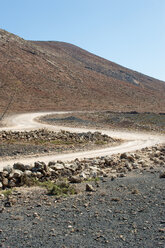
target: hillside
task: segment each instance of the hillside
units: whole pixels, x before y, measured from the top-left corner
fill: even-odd
[[[78,47],[67,43],[50,41],[46,42],[40,41],[27,41],[17,36],[0,29],[0,112],[4,110],[14,93],[15,92],[14,100],[10,108],[10,112],[38,111],[41,110],[101,110],[124,111],[130,111],[165,112],[165,83],[137,72],[133,71],[102,58],[94,55]]]

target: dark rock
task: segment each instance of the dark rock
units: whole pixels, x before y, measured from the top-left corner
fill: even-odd
[[[95,192],[95,190],[91,184],[86,184],[86,191],[89,192]]]
[[[72,183],[81,183],[82,181],[83,180],[79,177],[77,176],[73,176],[69,178],[69,181]]]
[[[159,178],[165,178],[165,171],[163,172],[161,172],[159,176]]]
[[[25,170],[25,165],[21,163],[15,163],[13,166],[14,169],[16,169],[20,170],[24,172]]]

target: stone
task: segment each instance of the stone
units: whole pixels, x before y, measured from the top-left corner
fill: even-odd
[[[144,163],[143,165],[142,163],[142,168],[146,168],[150,166],[146,163]]]
[[[146,162],[142,159],[138,161],[138,164],[142,165]]]
[[[29,170],[25,170],[23,175],[27,176],[31,176],[32,175],[32,171]]]
[[[2,182],[3,188],[4,188],[8,186],[8,179],[6,178],[2,178]]]
[[[34,218],[39,218],[39,214],[36,212],[34,212],[33,215]]]
[[[34,163],[34,168],[40,171],[44,170],[45,164],[44,162],[38,162],[40,161]]]
[[[69,178],[69,181],[72,183],[81,183],[82,181],[83,180],[79,177],[77,176],[73,176]]]
[[[111,177],[111,181],[115,180],[117,177],[117,175],[112,175]]]
[[[4,204],[5,207],[12,207],[12,205],[11,201],[6,201]]]
[[[10,173],[9,178],[9,179],[14,178],[20,178],[23,174],[23,172],[22,171],[17,169],[18,170],[12,170],[14,171]]]
[[[83,172],[81,172],[79,176],[80,177],[84,179],[87,179],[87,175]]]
[[[8,184],[8,188],[9,186],[11,188],[16,186],[16,181],[13,179],[11,179]]]
[[[128,155],[130,156],[127,156],[127,158],[130,162],[134,162],[135,160],[133,156],[132,155]]]
[[[51,167],[51,166],[56,164],[56,162],[54,161],[50,161],[48,164],[49,167]]]
[[[90,174],[91,179],[92,178],[96,178],[98,176],[98,172],[94,170],[95,171],[91,171]],[[102,174],[101,172],[100,174]],[[105,174],[104,172],[103,174]]]
[[[132,171],[132,166],[131,165],[127,163],[125,166],[128,170],[128,171]]]
[[[3,169],[3,171],[8,171],[6,172],[11,173],[13,169],[13,167],[9,165],[7,167],[6,165]]]
[[[36,176],[37,178],[41,178],[43,176],[41,172],[36,172]]]
[[[121,172],[118,176],[122,178],[122,177],[126,177],[126,174],[122,173]]]
[[[14,169],[16,169],[20,170],[24,172],[25,170],[25,165],[21,163],[15,163],[13,166]]]
[[[89,192],[94,192],[95,190],[91,184],[86,184],[86,191]]]
[[[165,171],[163,172],[161,172],[159,176],[159,178],[165,178]]]
[[[45,164],[44,165],[44,170],[45,172],[49,172],[49,166]]]
[[[161,154],[161,152],[160,151],[156,151],[154,155],[155,157],[159,157]]]
[[[59,173],[56,171],[50,168],[49,169],[51,176],[55,177],[59,176]]]
[[[54,164],[56,165],[51,165],[50,168],[56,170],[63,170],[64,169],[64,165],[59,163]]]
[[[126,153],[122,153],[120,156],[120,159],[127,159],[127,154]]]
[[[77,163],[72,163],[74,164],[70,164],[70,170],[74,171],[73,172],[77,170],[79,167]]]
[[[133,170],[134,169],[138,169],[138,165],[134,163],[132,165]]]
[[[31,170],[33,166],[31,165],[24,165],[25,170]]]
[[[135,154],[135,158],[138,159],[140,159],[140,156],[137,154]]]
[[[4,177],[8,177],[9,174],[8,171],[3,171],[2,176]]]

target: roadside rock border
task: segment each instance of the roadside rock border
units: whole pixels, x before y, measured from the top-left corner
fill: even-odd
[[[139,151],[132,153],[126,153],[109,156],[99,157],[80,160],[76,159],[73,161],[66,163],[59,161],[51,161],[47,164],[41,161],[37,161],[32,165],[28,164],[16,163],[12,166],[7,166],[0,170],[0,188],[4,189],[7,188],[19,187],[24,185],[28,185],[28,180],[34,179],[42,182],[49,180],[55,181],[62,178],[66,178],[72,183],[79,183],[85,180],[93,178],[102,177],[110,177],[112,181],[117,177],[125,177],[130,171],[138,169],[142,171],[145,170],[153,170],[160,167],[160,178],[164,178],[165,172],[165,145],[161,146],[156,146],[149,148],[145,148]]]

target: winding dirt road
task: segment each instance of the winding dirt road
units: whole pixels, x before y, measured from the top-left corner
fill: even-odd
[[[64,130],[72,132],[76,132],[99,131],[112,137],[117,138],[123,139],[126,141],[120,145],[112,147],[93,150],[88,151],[84,151],[72,153],[67,153],[52,155],[39,155],[22,157],[18,159],[13,159],[5,160],[1,158],[0,161],[0,169],[6,165],[11,165],[17,162],[21,162],[26,164],[33,163],[39,160],[45,162],[60,160],[65,161],[70,161],[76,158],[82,159],[83,158],[88,158],[100,156],[104,156],[118,153],[129,152],[133,152],[133,151],[165,142],[165,135],[155,134],[150,134],[135,132],[131,132],[111,130],[104,130],[88,128],[89,129],[83,128],[74,128],[62,126],[54,126],[37,122],[37,118],[47,114],[55,114],[70,113],[68,112],[45,112],[41,113],[28,113],[24,114],[14,115],[6,119],[6,127],[0,128],[0,131],[5,130],[19,131],[32,130],[42,128],[46,128],[53,131],[57,131]]]

